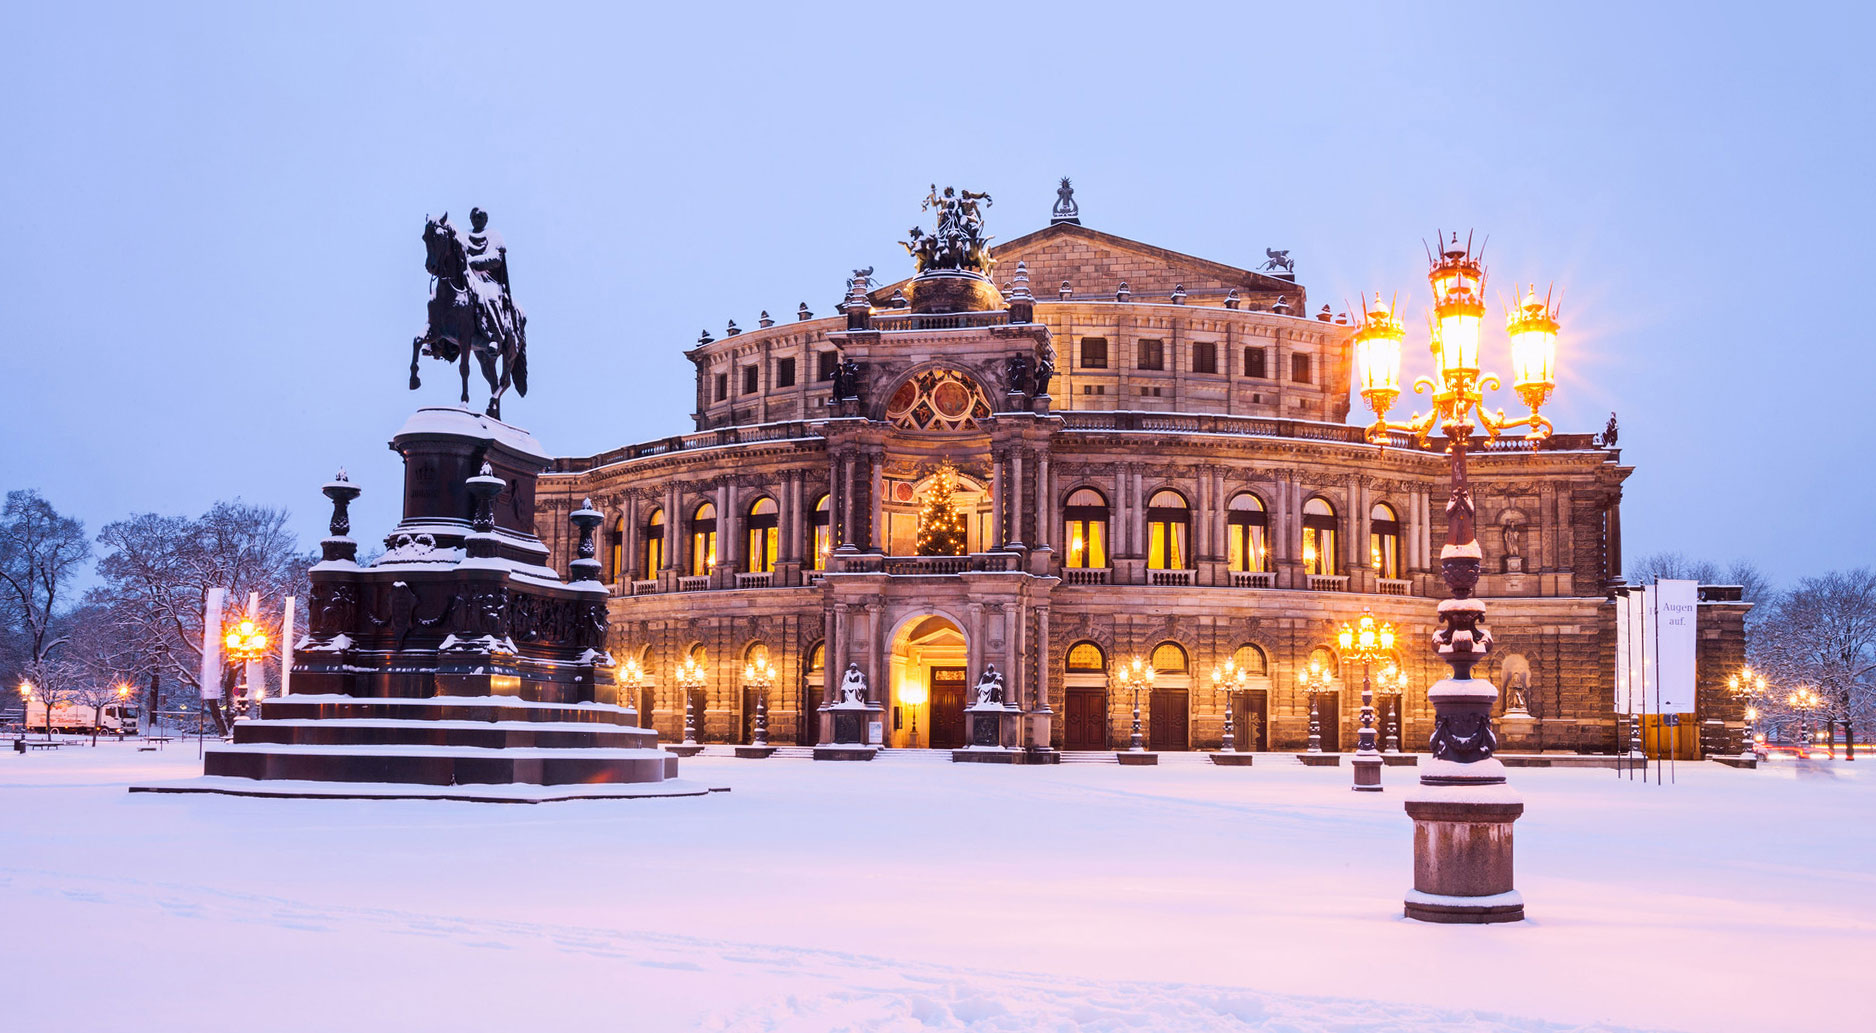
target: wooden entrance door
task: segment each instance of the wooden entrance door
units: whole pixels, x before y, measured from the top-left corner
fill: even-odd
[[[655,729],[655,689],[648,687],[641,687],[639,692],[638,709],[638,726],[647,729]]]
[[[1107,707],[1105,690],[1093,687],[1070,687],[1066,690],[1064,724],[1064,750],[1104,750],[1107,746]]]
[[[755,721],[757,710],[757,698],[758,694],[754,689],[744,688],[743,693],[741,721],[742,731],[740,742],[747,743],[753,742],[754,738]]]
[[[1150,696],[1149,749],[1156,751],[1188,750],[1188,718],[1189,712],[1188,695],[1185,690],[1154,689]]]
[[[1325,693],[1317,696],[1317,704],[1319,719],[1322,752],[1340,752],[1341,748],[1339,699],[1337,695]]]
[[[818,709],[822,701],[822,685],[811,683],[803,686],[797,729],[797,744],[811,746],[819,743],[820,720],[821,716]]]
[[[933,667],[930,672],[928,687],[929,715],[929,747],[936,749],[956,749],[966,745],[967,737],[964,711],[966,671],[964,667]]]
[[[1262,689],[1233,693],[1233,718],[1236,747],[1239,751],[1249,752],[1268,749],[1267,692]]]

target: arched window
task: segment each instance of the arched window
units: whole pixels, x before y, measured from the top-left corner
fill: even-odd
[[[1184,649],[1176,643],[1168,641],[1158,644],[1152,652],[1150,662],[1157,674],[1184,674],[1187,670],[1187,655]]]
[[[1230,500],[1227,515],[1227,556],[1230,570],[1234,572],[1264,572],[1269,570],[1268,541],[1268,515],[1261,500],[1249,493],[1241,493]]]
[[[1370,553],[1371,565],[1379,578],[1397,579],[1403,576],[1404,564],[1400,523],[1394,510],[1386,504],[1377,504],[1372,508],[1370,526]]]
[[[989,417],[991,409],[983,392],[972,377],[959,371],[944,369],[932,369],[917,374],[900,385],[888,400],[885,414],[888,421],[901,429],[944,431],[974,430],[978,425],[977,421]]]
[[[1308,669],[1314,670],[1318,669],[1327,671],[1331,678],[1339,678],[1340,674],[1338,660],[1335,653],[1326,646],[1318,646],[1311,650],[1306,665]]]
[[[1239,669],[1246,671],[1249,677],[1267,677],[1269,673],[1268,659],[1264,651],[1256,645],[1247,643],[1237,648],[1233,655],[1233,659]]]
[[[1148,552],[1148,568],[1158,570],[1188,570],[1188,546],[1190,527],[1190,509],[1185,499],[1176,491],[1162,490],[1150,497],[1147,510]]]
[[[812,570],[826,570],[831,549],[830,494],[824,493],[817,498],[808,518],[809,532],[809,563]]]
[[[744,663],[748,665],[767,660],[770,654],[766,644],[758,640],[750,642],[744,652]]]
[[[665,564],[665,518],[662,509],[654,509],[648,517],[644,537],[644,568],[642,573],[645,579],[656,578]]]
[[[1071,646],[1067,654],[1066,669],[1070,672],[1099,673],[1105,671],[1105,656],[1100,647],[1094,642],[1080,641]]]
[[[606,568],[606,582],[615,584],[621,581],[624,575],[623,564],[623,551],[627,528],[626,518],[622,516],[615,522],[608,539],[608,552]]]
[[[691,576],[701,576],[709,574],[716,561],[716,511],[713,503],[705,502],[695,510],[690,525],[691,545],[689,568]]]
[[[825,672],[825,641],[814,643],[808,652],[807,657],[807,673],[811,676],[817,676]]]
[[[747,519],[746,570],[753,573],[772,572],[777,557],[779,529],[778,506],[772,498],[764,497],[755,501],[750,507]]]
[[[1337,575],[1337,521],[1334,509],[1324,498],[1316,497],[1308,500],[1303,507],[1302,552],[1304,572],[1310,575]]]
[[[1075,569],[1108,567],[1106,543],[1108,514],[1107,502],[1101,493],[1091,488],[1080,488],[1070,494],[1064,503],[1065,539],[1068,549],[1066,566]]]

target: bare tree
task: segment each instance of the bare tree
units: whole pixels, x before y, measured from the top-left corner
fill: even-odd
[[[1872,716],[1872,686],[1876,684],[1876,570],[1860,568],[1804,579],[1777,601],[1762,627],[1755,650],[1758,660],[1781,686],[1814,688],[1822,699],[1823,716],[1832,729],[1839,722],[1845,725],[1847,759],[1855,759],[1855,724]]]
[[[229,606],[243,607],[249,591],[258,591],[264,604],[257,618],[276,647],[297,630],[278,627],[280,602],[288,595],[307,596],[307,570],[314,558],[301,553],[295,536],[286,529],[287,511],[235,502],[219,502],[197,519],[141,513],[105,526],[98,539],[108,551],[98,566],[106,584],[92,598],[110,611],[113,624],[140,671],[159,673],[167,684],[198,692],[207,591],[218,586],[230,590]],[[226,731],[228,719],[218,703],[207,707],[221,730]],[[221,696],[225,698],[235,672],[232,664],[225,668]]]
[[[0,515],[0,617],[6,621],[0,629],[11,642],[11,665],[29,678],[50,676],[51,672],[40,668],[51,662],[66,641],[60,621],[71,600],[75,581],[92,554],[82,521],[62,515],[34,490],[9,491]]]

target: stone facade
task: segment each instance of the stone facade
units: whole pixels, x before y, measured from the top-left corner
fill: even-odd
[[[1160,749],[1217,748],[1227,700],[1208,678],[1213,665],[1235,655],[1257,674],[1233,704],[1240,743],[1300,750],[1308,737],[1309,702],[1296,677],[1313,655],[1335,664],[1340,690],[1318,701],[1329,742],[1353,747],[1362,675],[1334,658],[1335,628],[1369,608],[1397,626],[1409,689],[1397,712],[1402,749],[1422,749],[1432,722],[1425,689],[1447,673],[1431,651],[1448,475],[1446,456],[1399,437],[1384,448],[1368,444],[1349,416],[1352,326],[1325,310],[1307,315],[1304,289],[1293,281],[1194,258],[1065,223],[1002,244],[994,276],[1008,300],[1005,310],[931,315],[900,305],[906,282],[871,289],[860,312],[779,322],[698,344],[697,431],[556,464],[539,482],[540,527],[560,530],[585,497],[602,510],[615,657],[640,657],[649,675],[637,701],[643,720],[669,739],[682,734],[685,698],[670,682],[674,663],[701,647],[711,676],[693,702],[702,740],[747,742],[753,701],[739,674],[752,649],[768,653],[779,671],[768,701],[772,742],[815,742],[827,734],[816,712],[832,691],[826,673],[857,663],[886,711],[886,745],[939,744],[956,733],[949,685],[996,663],[1033,745],[1075,748],[1125,747],[1133,702],[1105,673],[1131,655],[1154,655],[1162,676],[1140,706],[1147,737]],[[1621,455],[1588,435],[1561,433],[1537,449],[1520,438],[1481,443],[1471,465],[1487,574],[1480,584],[1498,646],[1480,676],[1521,679],[1533,716],[1513,748],[1609,752],[1627,740],[1610,704],[1615,622],[1607,586],[1620,570]],[[1701,611],[1702,716],[1719,742],[1742,716],[1717,684],[1743,658],[1742,604],[1715,597]],[[964,556],[916,556],[918,513],[941,470],[953,470],[970,531]],[[900,697],[915,680],[933,698],[914,706]],[[572,547],[564,533],[549,543],[561,565]],[[1051,383],[1035,385],[1034,370],[1054,364]]]

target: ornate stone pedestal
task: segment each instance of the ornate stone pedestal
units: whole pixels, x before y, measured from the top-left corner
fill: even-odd
[[[1353,781],[1352,788],[1357,791],[1382,791],[1381,774],[1385,759],[1378,753],[1358,754],[1351,758]]]
[[[1406,802],[1407,815],[1414,821],[1414,886],[1404,900],[1405,917],[1436,923],[1482,924],[1521,921],[1524,917],[1523,900],[1513,886],[1513,823],[1524,812],[1520,797],[1506,785],[1469,788],[1423,787]]]
[[[341,477],[324,488],[336,507],[321,561],[311,570],[310,633],[296,646],[291,695],[262,701],[258,716],[235,724],[232,744],[207,747],[204,778],[141,789],[249,795],[459,799],[521,802],[588,797],[702,795],[708,787],[676,780],[677,761],[617,698],[607,646],[607,590],[599,581],[591,534],[602,516],[586,507],[571,515],[581,543],[567,582],[545,564],[547,549],[533,533],[533,484],[549,460],[526,431],[456,407],[420,409],[391,442],[405,458],[404,518],[386,539],[386,552],[368,567],[358,566],[346,508],[360,490]]]
[[[824,731],[831,741],[814,747],[814,760],[873,760],[880,747],[872,740],[871,727],[883,719],[883,707],[854,694],[849,694],[840,702],[820,705]],[[860,688],[864,691],[863,681]]]
[[[1223,766],[1252,766],[1255,754],[1231,751],[1219,751],[1208,754],[1212,764]]]

